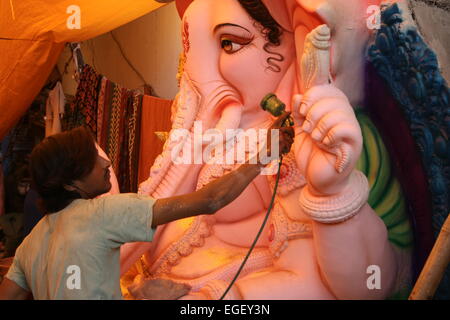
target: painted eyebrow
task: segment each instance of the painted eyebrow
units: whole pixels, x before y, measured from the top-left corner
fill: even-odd
[[[223,23],[225,24],[220,24],[215,27],[214,29],[214,33],[217,32],[218,29],[229,26],[236,27],[246,30],[248,33],[252,33],[249,30],[242,26],[230,23]]]

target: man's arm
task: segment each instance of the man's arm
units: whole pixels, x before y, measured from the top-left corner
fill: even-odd
[[[238,169],[207,185],[203,188],[195,192],[189,194],[163,199],[158,199],[153,206],[153,218],[152,227],[168,223],[172,221],[203,214],[212,214],[236,199],[248,185],[260,172],[260,166],[255,164],[244,164]]]
[[[195,192],[189,194],[163,199],[158,199],[153,206],[153,218],[152,227],[168,223],[172,221],[202,214],[212,214],[230,203],[238,197],[250,183],[255,178],[259,175],[261,168],[265,165],[259,164],[251,164],[245,163],[236,170],[210,183],[203,188]],[[281,153],[288,153],[293,142],[294,132],[292,127],[280,127],[290,115],[290,113],[286,113],[276,119],[271,128],[280,130],[280,147]],[[267,146],[271,146],[269,133]]]
[[[0,300],[25,300],[29,298],[30,296],[30,292],[29,292],[18,285],[13,281],[12,281],[5,277],[1,283],[0,286]]]

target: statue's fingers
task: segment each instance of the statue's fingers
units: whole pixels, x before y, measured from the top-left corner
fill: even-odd
[[[306,117],[313,107],[320,101],[328,99],[341,99],[342,105],[349,105],[348,99],[342,91],[332,85],[324,85],[320,86],[316,86],[307,91],[304,95],[300,107],[300,115]],[[336,105],[334,104],[334,105],[336,109]]]
[[[345,141],[346,142],[351,143],[362,139],[361,132],[357,126],[353,125],[346,123],[341,123],[335,126],[328,132],[323,140],[323,144],[327,146],[334,146]]]
[[[348,123],[341,123],[332,128],[326,135],[322,143],[325,147],[326,151],[327,150],[336,156],[335,168],[338,173],[341,173],[346,170],[346,169],[353,160],[356,149],[358,145],[357,140],[363,141],[362,140],[361,132],[358,127],[347,122]]]
[[[294,122],[296,126],[301,126],[305,117],[300,114],[300,108],[303,97],[303,95],[299,94],[295,94],[292,99],[291,105],[292,115],[294,119]]]
[[[310,107],[305,114],[305,120],[303,124],[302,129],[306,132],[311,133],[317,125],[318,121],[327,114],[333,111],[336,107],[336,101],[326,98],[319,101]]]
[[[349,117],[352,117],[347,112],[340,110],[335,111],[326,114],[319,120],[314,128],[311,132],[311,138],[318,142],[322,142],[332,129],[341,123],[348,122]]]
[[[301,101],[302,101],[303,95],[299,94],[295,94],[292,98],[292,109],[294,112],[295,114],[295,110],[299,109]]]

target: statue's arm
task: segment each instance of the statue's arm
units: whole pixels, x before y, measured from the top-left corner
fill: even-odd
[[[327,224],[314,221],[313,225],[314,243],[318,262],[322,277],[335,296],[339,299],[385,299],[390,295],[393,289],[397,273],[397,267],[395,253],[388,239],[386,226],[366,202],[352,219],[336,224]]]

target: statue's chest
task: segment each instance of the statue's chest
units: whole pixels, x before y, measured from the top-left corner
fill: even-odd
[[[255,178],[242,193],[238,198],[228,205],[217,212],[215,215],[217,222],[231,222],[240,220],[260,212],[268,207],[271,195],[270,185],[266,176],[261,175]],[[200,172],[197,185],[197,189],[200,189],[210,182],[220,178],[225,175],[238,168],[240,165],[205,165]]]

